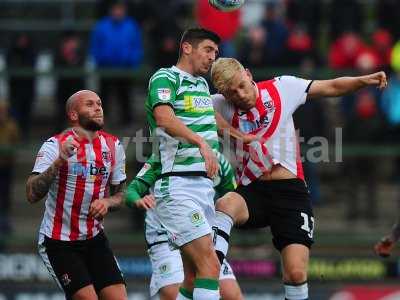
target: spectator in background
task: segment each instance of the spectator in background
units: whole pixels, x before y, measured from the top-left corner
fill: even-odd
[[[126,6],[124,1],[116,1],[111,6],[109,15],[101,19],[96,25],[91,36],[90,53],[94,59],[97,67],[106,71],[108,69],[116,69],[130,71],[138,68],[142,62],[143,55],[142,30],[135,20],[127,16],[126,11]],[[128,124],[132,121],[131,91],[133,81],[124,74],[108,76],[105,74],[100,81],[101,88],[100,95],[103,100],[104,109],[107,110],[108,102],[112,93],[115,95],[119,103],[120,109],[121,120],[124,125]]]
[[[146,25],[148,28],[148,32],[147,36],[150,40],[152,50],[151,63],[157,69],[163,67],[175,65],[179,50],[179,41],[182,30],[180,24],[186,13],[184,3],[180,0],[164,0],[162,5],[156,0],[146,1],[147,10],[151,11],[151,17],[146,21]],[[172,19],[171,16],[175,16]]]
[[[393,45],[393,40],[392,36],[389,31],[388,31],[384,29],[378,29],[373,33],[372,40],[372,47],[378,57],[379,61],[379,66],[387,71],[390,67],[392,47]]]
[[[9,77],[10,99],[10,104],[11,112],[15,117],[24,137],[28,138],[31,125],[31,114],[35,95],[34,84],[34,75],[28,73],[33,70],[35,62],[35,54],[32,42],[29,36],[24,33],[17,35],[17,36],[8,52],[7,58],[7,62],[10,69],[17,69],[24,72],[18,73],[10,73]]]
[[[259,26],[249,27],[245,39],[242,44],[239,55],[240,59],[243,63],[243,65],[250,69],[255,68],[260,68],[265,67],[266,59],[266,50],[265,52],[266,40],[265,31],[263,27]]]
[[[322,8],[323,4],[322,1],[308,0],[288,0],[286,8],[286,15],[289,28],[295,27],[295,25],[300,23],[304,24],[304,29],[311,36],[312,40],[317,41],[320,27],[322,12]]]
[[[312,56],[313,44],[311,37],[303,26],[297,25],[291,30],[287,42],[287,61],[289,64],[294,66],[299,65],[307,58]]]
[[[156,69],[167,66],[171,66],[175,64],[179,51],[179,40],[181,33],[180,29],[174,21],[166,22],[162,21],[157,25],[151,33],[151,36],[155,42],[151,44],[154,45],[155,51],[151,61],[154,65]]]
[[[356,60],[359,55],[366,47],[358,34],[354,32],[347,32],[342,35],[335,41],[332,44],[329,51],[329,66],[334,69],[347,69],[354,68]]]
[[[342,105],[345,121],[343,133],[343,139],[345,144],[356,146],[357,149],[364,149],[365,152],[350,156],[345,157],[344,162],[344,171],[350,183],[347,185],[349,190],[346,194],[350,197],[346,200],[347,206],[347,219],[352,222],[358,219],[363,218],[373,224],[377,221],[378,214],[377,195],[377,184],[379,176],[379,159],[373,154],[369,153],[367,146],[376,145],[382,142],[382,132],[384,128],[384,123],[382,113],[379,106],[381,95],[381,91],[375,88],[369,87],[353,94],[343,97]],[[356,66],[359,73],[366,74],[375,70],[377,66],[375,57],[370,53],[366,53],[357,57]]]
[[[285,24],[281,18],[278,13],[278,9],[277,4],[273,3],[266,4],[264,19],[261,24],[265,31],[266,35],[266,55],[267,59],[266,63],[270,66],[280,66],[286,64],[285,49],[286,45],[288,36],[288,30]]]
[[[76,32],[68,31],[63,34],[59,48],[56,57],[56,61],[55,68],[61,68],[69,73],[66,74],[60,74],[58,77],[57,82],[56,117],[55,123],[57,132],[61,132],[66,125],[65,112],[65,103],[69,96],[79,90],[83,90],[85,85],[83,76],[79,74],[74,75],[74,72],[81,72],[85,61],[85,54],[82,48],[82,42],[80,37]]]
[[[196,20],[200,27],[207,29],[217,34],[221,39],[221,43],[219,47],[221,56],[230,57],[236,57],[236,50],[233,43],[233,40],[236,35],[241,27],[241,22],[240,17],[241,9],[238,9],[231,12],[222,12],[214,8],[209,4],[207,0],[197,0],[195,8],[195,14]]]
[[[10,233],[11,229],[10,217],[11,197],[11,192],[13,179],[13,175],[15,168],[16,146],[19,141],[19,131],[16,123],[9,114],[8,106],[5,101],[0,101],[0,196],[0,241]]]

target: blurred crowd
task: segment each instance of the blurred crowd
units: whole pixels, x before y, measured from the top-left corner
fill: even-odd
[[[133,122],[135,95],[134,87],[145,90],[145,86],[137,87],[135,81],[123,71],[136,71],[147,65],[151,70],[176,64],[180,36],[184,29],[195,24],[215,31],[222,39],[220,50],[222,56],[232,56],[237,58],[247,67],[253,70],[288,67],[308,77],[318,78],[317,70],[326,67],[338,72],[351,70],[351,74],[362,74],[382,70],[386,71],[390,78],[389,86],[383,93],[374,89],[366,89],[347,97],[340,104],[344,143],[362,145],[382,143],[392,143],[400,138],[400,20],[398,16],[400,1],[390,0],[375,1],[368,11],[362,1],[348,0],[316,1],[312,0],[248,1],[241,9],[230,13],[223,13],[210,7],[207,0],[163,0],[161,6],[159,0],[127,1],[115,1],[101,0],[96,5],[98,19],[88,34],[70,30],[61,33],[52,50],[54,69],[63,71],[56,78],[54,127],[59,131],[65,126],[64,113],[64,103],[72,93],[86,87],[86,79],[82,72],[74,72],[90,64],[100,70],[98,90],[106,112],[112,100],[119,109],[119,120],[121,127]],[[14,146],[20,138],[28,138],[32,128],[32,113],[35,97],[35,78],[25,72],[12,72],[8,77],[9,92],[7,101],[0,101],[0,196],[0,233],[9,231],[8,218],[12,165],[15,160]],[[358,195],[357,188],[364,186],[367,190],[368,210],[357,209],[357,196],[352,197],[348,219],[357,218],[365,212],[367,218],[376,219],[377,209],[375,180],[378,175],[374,171],[379,160],[361,156],[349,160],[344,169],[353,181],[352,191]],[[42,50],[28,33],[23,32],[15,36],[6,54],[6,68],[19,70],[37,68],[37,55]],[[306,140],[313,136],[327,136],[326,127],[327,119],[323,103],[315,101],[306,104],[297,114],[296,119]],[[316,168],[306,163],[305,167],[315,203],[320,202],[319,179]]]

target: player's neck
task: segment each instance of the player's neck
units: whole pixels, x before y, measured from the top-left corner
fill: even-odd
[[[72,129],[73,133],[78,137],[83,139],[87,139],[90,141],[91,141],[98,136],[98,131],[93,131],[87,130],[85,129],[80,126],[74,126]]]
[[[193,76],[195,76],[193,67],[189,62],[184,60],[185,59],[180,59],[176,65],[177,68]]]

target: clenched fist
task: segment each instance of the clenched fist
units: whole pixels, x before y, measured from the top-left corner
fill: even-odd
[[[79,142],[73,137],[71,136],[72,137],[68,137],[60,146],[60,152],[59,156],[62,160],[66,161],[69,158],[74,155],[76,151],[80,146]]]
[[[387,84],[387,78],[385,72],[381,71],[379,72],[378,72],[364,76],[365,81],[367,85],[374,85],[378,87],[379,89],[383,89],[386,88]]]
[[[89,211],[89,216],[98,220],[102,220],[104,217],[108,212],[109,207],[109,203],[104,198],[102,199],[98,199],[93,201],[90,206]]]

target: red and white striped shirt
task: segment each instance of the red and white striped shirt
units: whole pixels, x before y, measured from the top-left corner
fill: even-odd
[[[260,137],[261,143],[256,141],[242,147],[236,147],[236,154],[238,161],[238,179],[241,184],[246,185],[258,178],[265,172],[268,171],[271,165],[280,164],[301,179],[304,179],[299,147],[298,138],[296,134],[292,115],[301,104],[304,104],[307,96],[307,91],[311,81],[291,76],[282,76],[266,81],[256,83],[259,95],[256,101],[256,105],[248,111],[242,111],[233,105],[230,101],[226,101],[222,95],[213,95],[213,102],[214,108],[226,120],[234,127],[245,133],[255,134]]]
[[[102,222],[88,216],[89,207],[92,201],[108,196],[109,184],[118,185],[126,179],[125,168],[125,155],[123,147],[116,137],[99,130],[97,135],[90,143],[88,139],[77,139],[80,145],[75,154],[62,165],[54,181],[51,185],[46,199],[44,216],[40,228],[40,234],[53,239],[66,241],[83,240],[89,239],[97,235],[103,228]],[[68,138],[75,135],[72,129],[61,134],[52,137],[43,144],[37,156],[32,173],[41,173],[47,170],[52,163],[58,158],[60,144]]]

